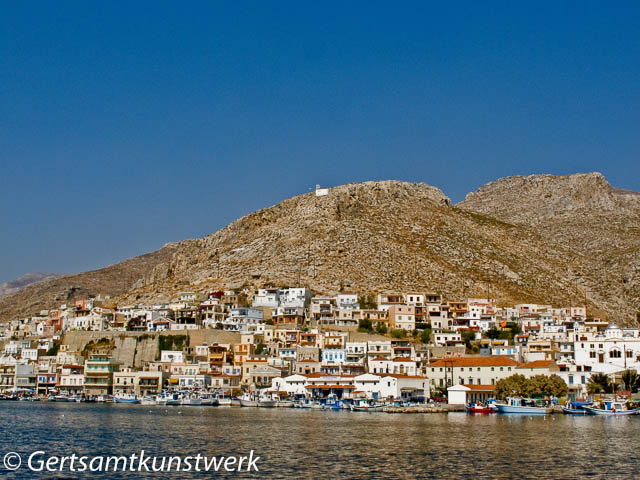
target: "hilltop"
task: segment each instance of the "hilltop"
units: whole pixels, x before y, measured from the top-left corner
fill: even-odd
[[[107,268],[39,284],[0,301],[0,317],[4,321],[14,315],[32,313],[37,308],[50,308],[81,294],[96,293],[115,295],[120,302],[167,301],[183,289],[204,292],[214,288],[260,287],[267,285],[305,285],[317,292],[330,294],[347,287],[364,293],[393,290],[437,291],[448,297],[491,295],[501,303],[530,302],[565,304],[587,302],[591,312],[624,323],[631,323],[639,306],[638,289],[638,249],[640,242],[637,208],[640,195],[611,188],[600,174],[559,177],[544,175],[529,177],[510,177],[487,184],[458,205],[452,205],[448,197],[437,188],[426,184],[395,181],[364,182],[331,188],[328,195],[303,194],[248,215],[203,238],[171,244],[158,251]]]

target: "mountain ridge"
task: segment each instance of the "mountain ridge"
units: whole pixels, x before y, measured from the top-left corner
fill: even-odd
[[[456,205],[439,189],[428,184],[387,180],[345,184],[329,189],[327,196],[317,196],[312,192],[296,196],[244,216],[208,236],[168,244],[143,261],[138,257],[92,272],[93,282],[80,273],[63,285],[47,282],[0,300],[0,319],[7,320],[11,315],[28,314],[29,310],[62,299],[90,293],[112,294],[118,302],[168,301],[183,289],[204,292],[210,289],[302,284],[322,293],[334,293],[347,286],[361,293],[396,289],[438,291],[451,298],[489,293],[502,303],[525,302],[564,304],[586,301],[592,313],[630,324],[640,304],[636,277],[637,255],[634,249],[640,244],[640,230],[634,216],[640,195],[617,192],[600,173],[557,176],[506,177],[484,185]],[[111,278],[116,272],[129,278],[120,288]],[[602,215],[613,217],[611,230],[602,225]],[[613,251],[593,252],[612,242],[618,246]],[[579,239],[589,237],[590,248]],[[75,281],[77,290],[69,291]],[[580,266],[580,280],[575,279]]]

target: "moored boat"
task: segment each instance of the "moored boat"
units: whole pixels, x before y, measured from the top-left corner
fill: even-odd
[[[494,403],[498,413],[507,414],[543,415],[553,413],[553,408],[548,407],[537,406],[533,400],[520,398],[521,397],[507,397],[506,403]]]
[[[364,400],[360,400],[350,405],[350,411],[371,412],[380,412],[384,410],[385,406],[384,404],[380,404],[373,401]]]
[[[592,402],[578,402],[576,401],[572,402],[568,401],[562,406],[562,410],[564,414],[573,415],[587,415],[588,413],[585,407],[592,405]]]
[[[182,397],[180,403],[181,406],[201,406],[202,404],[202,400],[198,395],[194,394],[187,394]]]
[[[496,413],[497,409],[490,405],[479,403],[472,403],[465,406],[468,413],[477,414],[487,414]]]
[[[630,408],[629,403],[625,400],[617,400],[615,401],[607,401],[595,406],[587,406],[583,407],[589,415],[618,416],[638,415],[640,409],[634,408]]]
[[[140,401],[135,394],[131,393],[119,393],[114,396],[114,399],[115,403],[122,404],[138,404],[141,402]]]

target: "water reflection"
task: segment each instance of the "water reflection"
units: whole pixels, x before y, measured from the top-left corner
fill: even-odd
[[[640,431],[640,417],[574,417],[559,415],[544,417],[509,416],[472,416],[464,414],[404,415],[288,409],[238,409],[203,407],[180,408],[116,405],[2,402],[0,406],[0,424],[3,434],[0,439],[0,453],[15,451],[27,455],[37,449],[60,455],[129,455],[143,448],[149,455],[223,455],[246,454],[252,449],[261,457],[259,476],[268,478],[311,477],[366,478],[515,478],[575,478],[590,475],[599,478],[631,478],[638,468],[635,439]],[[33,478],[33,474],[22,469],[8,478]],[[140,478],[140,473],[109,475],[102,478]],[[199,474],[173,474],[170,478],[199,478]]]

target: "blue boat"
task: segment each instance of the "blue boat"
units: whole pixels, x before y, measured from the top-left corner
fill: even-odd
[[[615,401],[607,401],[597,407],[593,406],[586,406],[584,407],[588,414],[592,415],[615,416],[639,415],[639,410],[630,408],[628,403],[625,399],[624,401],[617,400]]]
[[[136,396],[135,394],[127,393],[122,393],[120,394],[115,394],[114,399],[115,403],[119,403],[136,404],[140,403],[140,401]]]
[[[553,409],[549,407],[544,407],[536,406],[535,401],[518,397],[507,397],[506,403],[500,403],[496,402],[494,405],[498,412],[504,414],[513,414],[536,415],[544,415],[553,413]]]
[[[588,411],[584,407],[592,405],[592,401],[583,402],[579,402],[573,401],[575,402],[567,402],[562,408],[564,414],[573,415],[587,415]]]

